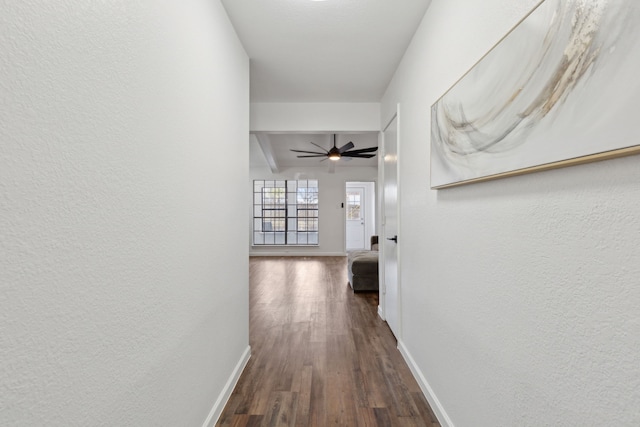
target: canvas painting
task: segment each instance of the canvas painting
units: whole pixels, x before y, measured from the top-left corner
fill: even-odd
[[[640,0],[544,0],[431,107],[431,188],[440,188],[536,170],[550,166],[578,163],[582,160],[640,152],[640,12]]]

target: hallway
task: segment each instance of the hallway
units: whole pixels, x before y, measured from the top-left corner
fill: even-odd
[[[251,257],[250,262],[250,340],[252,356],[217,424],[221,426],[440,426],[396,346],[396,341],[386,324],[377,316],[378,294],[354,294],[346,281],[346,257]]]

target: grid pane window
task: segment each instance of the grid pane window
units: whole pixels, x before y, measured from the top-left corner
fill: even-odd
[[[318,180],[254,180],[253,200],[254,202],[253,245],[318,245]]]
[[[355,192],[347,191],[347,220],[358,220],[362,219],[361,212],[361,207],[360,192]]]

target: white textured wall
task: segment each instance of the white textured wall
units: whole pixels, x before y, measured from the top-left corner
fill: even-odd
[[[429,107],[539,1],[510,1],[434,0],[382,101],[382,122],[386,123],[400,102],[401,254],[403,345],[441,404],[440,410],[454,426],[640,426],[640,160],[637,156],[438,191],[429,190]]]
[[[327,168],[323,167],[299,169],[291,168],[284,172],[273,175],[268,167],[252,167],[250,172],[251,180],[247,189],[251,193],[254,179],[317,179],[319,184],[319,246],[299,247],[252,246],[250,250],[251,255],[304,255],[337,256],[345,254],[345,209],[340,205],[346,201],[346,181],[377,181],[377,169],[373,167],[341,167],[336,164],[335,173],[329,173]],[[248,211],[252,215],[252,206],[250,200]],[[251,227],[253,222],[249,221],[249,227]],[[249,240],[251,245],[252,239],[250,235]]]
[[[202,426],[248,345],[247,199],[249,107],[248,60],[218,0],[160,1],[0,0],[0,279],[0,426]],[[218,157],[219,148],[234,155]]]

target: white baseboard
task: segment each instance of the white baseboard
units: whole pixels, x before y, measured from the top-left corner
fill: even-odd
[[[378,313],[379,317],[383,320],[385,320],[383,311],[381,306],[379,304],[378,309]]]
[[[311,257],[332,256],[330,257],[339,256],[346,256],[346,253],[342,252],[321,252],[299,251],[279,251],[281,252],[273,251],[250,251],[249,256],[259,257],[262,256],[266,257],[283,256]]]
[[[203,427],[214,427],[217,422],[235,387],[239,379],[251,356],[251,347],[247,346],[236,366],[215,403],[203,425]]]
[[[398,348],[413,374],[421,389],[442,427],[454,427],[453,423],[439,401],[433,390],[428,383],[412,357],[408,350],[402,342],[398,340]]]

